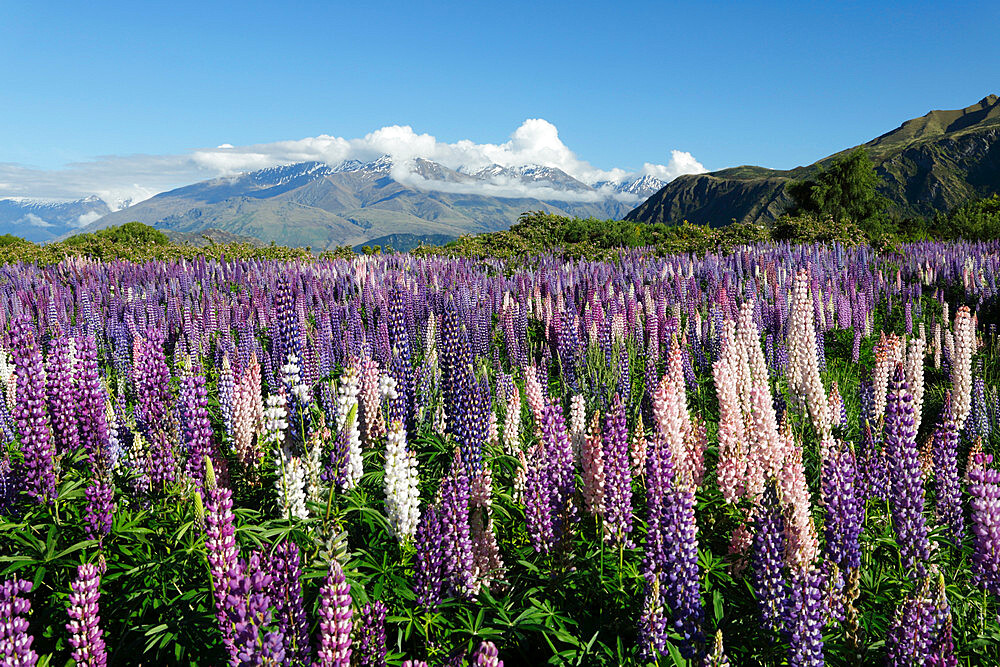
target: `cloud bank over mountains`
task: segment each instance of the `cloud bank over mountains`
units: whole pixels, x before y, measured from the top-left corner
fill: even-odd
[[[495,165],[511,170],[537,165],[559,169],[583,184],[607,188],[644,175],[668,181],[679,175],[706,171],[691,153],[674,149],[667,164],[646,163],[638,170],[614,169],[602,170],[577,156],[559,137],[556,126],[542,118],[526,119],[504,143],[476,143],[467,139],[448,144],[427,133],[419,134],[409,126],[387,126],[352,140],[329,135],[245,146],[226,144],[178,155],[127,155],[103,156],[94,160],[69,164],[62,169],[45,170],[18,164],[0,162],[0,198],[25,197],[41,200],[64,201],[97,195],[114,211],[173,188],[207,179],[232,176],[269,167],[314,161],[336,166],[351,159],[367,163],[387,154],[392,158],[392,177],[401,183],[425,189],[455,192],[484,192],[481,178],[464,182],[436,180],[418,172],[414,162],[418,157],[472,176]],[[551,198],[551,183],[514,178],[499,172],[486,184],[493,196]],[[574,194],[561,191],[561,196],[594,197],[594,191]]]

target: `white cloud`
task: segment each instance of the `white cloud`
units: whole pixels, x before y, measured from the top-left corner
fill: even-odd
[[[28,213],[14,224],[26,224],[31,226],[43,228],[52,227],[53,225],[38,216],[34,214]]]
[[[101,213],[97,211],[90,211],[79,216],[73,226],[80,228],[84,227],[93,222],[94,222],[102,217]]]
[[[445,183],[426,180],[409,169],[412,159],[420,157],[469,174],[495,163],[507,167],[539,165],[560,169],[576,179],[590,185],[600,182],[620,183],[628,178],[648,174],[666,181],[684,173],[699,173],[706,170],[690,153],[674,150],[667,164],[646,163],[637,172],[621,168],[601,169],[580,158],[561,141],[556,126],[542,118],[526,119],[505,142],[497,144],[461,140],[453,143],[441,142],[431,134],[418,134],[409,126],[386,126],[354,140],[328,135],[239,147],[226,143],[180,155],[144,155],[104,156],[91,161],[71,164],[59,170],[43,170],[13,163],[0,163],[0,197],[29,197],[64,201],[95,194],[115,209],[150,197],[160,192],[210,178],[234,176],[242,172],[306,161],[319,161],[335,165],[349,158],[367,162],[387,153],[394,158],[393,176],[401,181],[425,189],[458,192],[488,192],[497,196],[528,196],[540,198],[599,198],[593,193],[572,194],[518,181],[497,181],[485,188],[480,184]]]

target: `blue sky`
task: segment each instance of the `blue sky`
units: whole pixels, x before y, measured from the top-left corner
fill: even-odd
[[[104,156],[176,155],[225,143],[242,146],[328,135],[352,139],[386,126],[405,125],[445,142],[503,143],[528,118],[543,118],[556,127],[563,144],[595,168],[637,170],[645,163],[668,164],[673,150],[687,151],[708,170],[748,163],[788,169],[869,139],[933,108],[960,108],[1000,90],[996,40],[1000,30],[1000,3],[819,3],[633,3],[621,9],[610,3],[344,3],[200,3],[0,3],[0,78],[5,92],[0,107],[0,162],[37,167],[33,174]]]

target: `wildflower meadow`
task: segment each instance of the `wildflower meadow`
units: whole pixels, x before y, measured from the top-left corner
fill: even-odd
[[[14,262],[0,267],[0,660],[2,665],[517,665],[1000,665],[1000,397],[998,393],[1000,242],[922,242],[879,253],[868,246],[761,244],[703,256],[624,250],[607,262],[550,255],[501,259],[398,254],[314,259],[194,258],[137,262],[69,257],[49,266]]]

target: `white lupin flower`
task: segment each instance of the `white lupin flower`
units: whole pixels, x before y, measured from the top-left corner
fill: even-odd
[[[338,433],[345,434],[347,445],[347,457],[345,489],[355,488],[363,473],[363,464],[359,426],[357,417],[358,413],[358,399],[360,391],[359,373],[357,368],[353,365],[348,367],[341,379],[338,392],[338,402],[337,423]]]
[[[398,396],[395,377],[394,378],[387,374],[383,374],[380,379],[379,393],[382,401],[395,400]]]
[[[0,348],[0,384],[3,388],[4,394],[8,409],[13,410],[15,401],[16,383],[15,366],[10,360],[9,354],[6,349]]]
[[[286,401],[284,395],[278,394],[273,394],[267,397],[267,406],[264,411],[263,416],[263,433],[265,438],[279,446],[283,444],[285,437],[285,432],[288,428]]]
[[[503,443],[505,452],[511,455],[516,451],[520,450],[521,401],[520,393],[516,387],[514,387],[508,402],[503,429]]]
[[[313,502],[321,503],[325,496],[324,491],[328,488],[323,484],[322,477],[323,470],[321,461],[322,451],[322,441],[318,435],[314,433],[306,443],[306,454],[303,460],[305,471],[306,491],[308,499]]]
[[[585,401],[582,395],[577,394],[571,397],[570,406],[570,423],[569,434],[575,458],[579,459],[583,441],[586,436],[586,426]]]
[[[277,492],[277,499],[279,504],[283,509],[284,516],[307,519],[308,513],[306,506],[306,495],[305,491],[306,471],[302,461],[299,457],[293,455],[287,447],[283,447],[278,450],[275,459],[275,464],[279,474],[275,484]]]
[[[297,355],[293,353],[289,353],[286,364],[281,367],[282,376],[284,384],[289,387],[292,393],[302,404],[308,404],[311,400],[311,388],[302,380],[301,369]]]
[[[415,535],[420,516],[419,507],[419,480],[416,456],[406,448],[406,430],[400,422],[394,421],[388,431],[385,454],[385,471],[383,487],[385,498],[385,508],[393,533],[401,543],[411,540]]]
[[[956,313],[954,326],[953,345],[953,351],[951,357],[951,379],[953,384],[952,397],[952,408],[955,421],[960,430],[963,426],[971,410],[972,378],[972,359],[977,345],[974,319],[970,316],[970,312],[967,306],[962,306]]]

